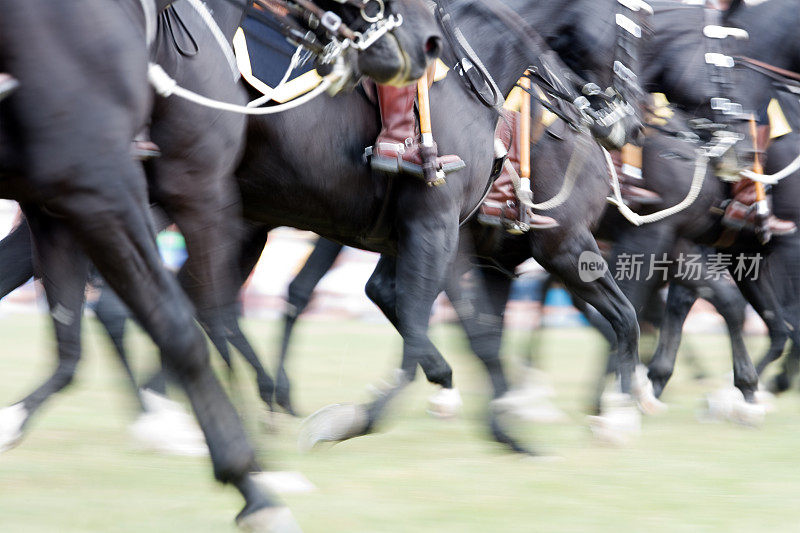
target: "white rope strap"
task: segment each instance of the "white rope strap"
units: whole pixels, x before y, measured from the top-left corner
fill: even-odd
[[[212,34],[225,55],[233,74],[234,80],[239,80],[240,74],[234,52],[230,43],[214,19],[212,14],[201,0],[186,0],[197,12]]]
[[[248,107],[257,107],[265,104],[272,100],[277,93],[281,90],[288,80],[292,73],[300,62],[302,55],[303,47],[298,45],[283,76],[279,83],[269,91],[260,91],[264,95],[248,103]]]
[[[750,170],[745,170],[740,173],[745,178],[746,178],[766,184],[771,185],[777,184],[781,180],[800,170],[800,155],[798,155],[789,165],[782,170],[772,175],[764,175],[755,173]]]
[[[532,204],[531,207],[537,210],[550,210],[560,206],[569,198],[577,181],[577,178],[584,166],[586,155],[590,147],[582,135],[576,136],[584,146],[575,146],[568,164],[562,186],[558,193],[553,197],[545,202]]]
[[[302,96],[283,104],[270,107],[253,108],[219,101],[208,98],[181,87],[158,64],[150,63],[148,70],[148,78],[158,94],[164,97],[176,96],[205,107],[248,115],[266,115],[275,114],[296,108],[312,100],[325,92],[332,84],[330,77],[326,77],[311,91]]]
[[[612,204],[616,205],[619,211],[628,221],[637,226],[650,223],[657,222],[682,211],[691,206],[698,197],[702,189],[707,171],[708,155],[698,150],[694,173],[689,192],[683,201],[671,207],[652,214],[642,216],[632,211],[624,202],[621,196],[617,174],[610,155],[606,149],[602,147],[612,178],[612,190],[614,196],[608,199]]]

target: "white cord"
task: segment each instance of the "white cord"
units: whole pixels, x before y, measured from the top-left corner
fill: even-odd
[[[248,115],[264,115],[275,114],[295,108],[312,100],[323,93],[331,86],[332,82],[330,78],[326,77],[311,91],[302,96],[283,104],[270,107],[254,108],[232,104],[208,98],[183,88],[158,65],[151,62],[148,69],[148,78],[158,94],[164,97],[169,97],[174,95],[202,106],[215,109]]]
[[[624,203],[620,191],[617,173],[610,155],[606,149],[602,147],[612,178],[612,189],[614,196],[608,200],[617,206],[618,210],[628,221],[637,226],[650,223],[657,222],[684,210],[694,203],[701,191],[707,171],[708,156],[698,150],[693,179],[688,193],[684,200],[674,206],[652,214],[642,216],[634,212]]]
[[[562,186],[558,193],[551,199],[541,203],[533,203],[530,207],[537,210],[551,210],[563,204],[569,198],[577,180],[577,177],[583,168],[585,161],[585,156],[590,147],[587,142],[584,146],[575,146],[567,168]],[[581,134],[576,137],[585,143],[584,137]]]
[[[755,173],[749,170],[745,170],[740,173],[742,177],[766,184],[771,185],[777,184],[781,180],[800,170],[800,155],[798,155],[789,165],[782,170],[772,175],[764,175]]]
[[[301,44],[297,48],[291,59],[290,63],[284,75],[278,85],[269,91],[262,91],[263,96],[256,99],[247,104],[248,107],[258,107],[274,99],[275,94],[283,87],[288,80],[291,74],[295,69],[299,63],[303,48]]]
[[[201,0],[186,0],[197,12],[203,21],[209,29],[225,55],[233,74],[234,80],[238,81],[240,74],[233,49],[230,43],[214,19],[212,14]]]

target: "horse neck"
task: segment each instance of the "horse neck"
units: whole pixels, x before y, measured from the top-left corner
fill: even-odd
[[[560,7],[562,0],[542,2],[529,0],[481,0],[454,3],[448,10],[455,25],[460,29],[503,94],[508,95],[520,77],[529,66],[534,63],[534,53],[524,49],[512,31],[483,4],[502,1],[517,14],[524,24],[534,27],[535,22],[545,20],[547,13],[555,14],[554,7]]]
[[[235,33],[240,26],[245,15],[246,10],[253,2],[253,0],[203,0],[212,14],[216,23],[226,37],[228,41],[232,41]]]

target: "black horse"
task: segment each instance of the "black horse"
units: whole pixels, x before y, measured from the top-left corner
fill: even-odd
[[[770,391],[779,392],[787,389],[799,366],[800,352],[797,324],[800,320],[798,291],[799,283],[797,269],[800,259],[800,235],[775,236],[766,250],[756,249],[755,253],[768,254],[764,278],[772,283],[762,283],[753,288],[741,287],[748,299],[768,325],[771,347],[755,368],[760,376],[768,364],[782,355],[787,340],[791,338],[792,345],[781,372],[769,385]],[[737,6],[730,18],[731,22],[747,30],[750,38],[746,56],[789,71],[800,71],[792,27],[796,22],[797,4],[790,1],[775,0],[756,6]],[[766,170],[768,174],[778,172],[795,159],[800,151],[800,109],[796,96],[780,92],[778,99],[793,131],[773,141],[767,149]],[[800,222],[799,208],[795,199],[800,176],[796,172],[773,186],[773,209],[776,215],[796,223]],[[665,382],[671,374],[674,364],[673,347],[659,351],[651,366],[651,380]],[[669,338],[672,346],[678,346],[680,329],[693,298],[686,296],[675,299],[681,302],[676,311],[670,329],[674,334]],[[772,74],[767,69],[760,69],[766,75]]]
[[[796,357],[797,329],[791,327],[796,321],[798,299],[796,290],[785,291],[784,287],[797,287],[795,268],[800,240],[797,235],[775,236],[767,246],[762,246],[751,232],[744,232],[735,243],[724,245],[717,241],[721,233],[717,208],[728,195],[725,185],[709,176],[697,201],[689,210],[650,227],[626,228],[626,234],[618,238],[618,254],[635,252],[658,257],[680,236],[717,247],[729,256],[755,259],[766,256],[768,268],[762,267],[757,277],[734,276],[743,294],[765,320],[770,331],[771,347],[755,370],[740,340],[734,339],[734,382],[748,401],[752,401],[758,377],[769,362],[781,355],[787,338],[793,338],[793,357],[786,359],[790,369]],[[798,70],[795,40],[789,39],[793,20],[785,14],[795,12],[796,4],[777,0],[754,7],[736,6],[728,16],[728,23],[747,29],[749,37],[740,54],[771,63],[785,69]],[[668,134],[656,132],[644,143],[644,175],[650,188],[664,195],[666,205],[677,203],[688,188],[692,173],[693,145]],[[694,299],[680,289],[672,287],[671,305],[659,347],[649,366],[649,377],[659,395],[672,373],[681,326]],[[737,70],[745,70],[746,80],[740,85],[745,92],[741,100],[753,110],[764,109],[769,98],[777,94],[770,86],[770,78],[750,69],[742,61]],[[793,192],[798,182],[796,174],[781,181],[774,189],[774,212],[797,223],[799,216]],[[787,165],[800,151],[795,134],[790,134],[775,142],[767,152],[767,172],[773,172]],[[795,128],[798,124],[797,103],[791,98],[780,98],[787,117]],[[636,303],[636,294],[647,293],[643,283],[631,282],[626,289]],[[772,386],[777,391],[788,386],[788,372],[783,372]],[[734,271],[736,263],[728,267]]]
[[[372,174],[360,157],[379,130],[374,104],[360,95],[339,96],[332,102],[316,102],[296,112],[251,121],[247,151],[237,175],[242,191],[245,217],[252,223],[242,263],[243,280],[258,258],[270,228],[285,225],[310,230],[341,243],[384,253],[367,289],[369,295],[404,337],[401,384],[369,405],[349,407],[352,423],[336,434],[315,435],[314,424],[309,425],[310,444],[318,438],[336,440],[372,431],[385,405],[412,377],[419,362],[431,382],[452,388],[452,371],[427,337],[429,311],[437,294],[444,288],[455,265],[460,221],[467,220],[486,192],[494,158],[493,131],[498,118],[497,109],[483,105],[455,74],[432,88],[434,133],[442,153],[460,153],[469,168],[450,178],[446,185],[431,190],[416,182]],[[530,27],[547,28],[541,37],[552,40],[574,69],[582,72],[604,87],[610,86],[617,34],[615,23],[616,2],[518,2],[455,2],[447,5],[448,22],[458,27],[479,58],[469,57],[471,64],[483,63],[502,95],[509,92],[523,71],[538,58],[531,46],[541,47]],[[318,137],[319,124],[329,124],[338,134],[309,146],[304,140]],[[625,342],[633,359],[637,335],[632,309]],[[474,345],[483,361],[494,369],[496,362],[490,346]],[[491,84],[469,75],[486,100],[492,101]],[[451,66],[463,56],[462,50],[448,48],[445,57]],[[501,397],[507,388],[503,380],[496,382],[495,397]],[[493,429],[499,431],[492,412]],[[568,33],[572,38],[555,41]],[[496,433],[497,438],[504,441],[508,437]],[[263,147],[269,145],[278,149],[267,151]]]
[[[200,320],[226,362],[230,363],[228,340],[242,353],[255,370],[261,397],[270,405],[272,400],[272,381],[238,326],[229,281],[238,250],[234,236],[238,229],[239,197],[231,176],[240,156],[244,139],[245,117],[240,115],[201,108],[190,102],[157,98],[151,120],[152,135],[162,148],[162,156],[147,165],[151,201],[158,202],[186,236],[189,257],[181,273],[182,285],[192,299]],[[159,17],[154,59],[183,84],[207,96],[240,105],[245,103],[245,93],[232,76],[229,63],[199,16],[188,4],[181,3],[162,12]],[[382,78],[398,78],[397,72],[417,74],[427,61],[437,39],[430,26],[427,32],[419,20],[431,18],[420,4],[400,5],[406,28],[394,30],[403,46],[395,54],[379,53],[383,39],[359,59],[359,70]],[[57,336],[66,341],[59,343],[59,365],[51,378],[23,401],[28,419],[46,399],[70,383],[80,355],[79,326],[55,322]],[[228,0],[218,0],[211,4],[218,24],[226,38],[231,39],[242,19],[244,6]],[[4,281],[11,281],[9,290],[33,273],[33,265],[20,265],[21,271],[6,274]],[[73,301],[80,301],[84,280],[75,280]],[[427,37],[417,47],[412,30]],[[213,124],[215,128],[196,128],[196,121]],[[393,71],[386,67],[396,55],[400,57]],[[26,232],[27,225],[22,225],[15,233]],[[67,309],[76,316],[81,309]],[[376,61],[382,54],[388,60]]]
[[[110,6],[96,1],[51,5],[36,1],[21,4],[4,1],[0,6],[4,15],[0,24],[0,64],[20,81],[21,89],[2,103],[3,131],[0,194],[20,201],[30,225],[54,321],[74,327],[82,303],[87,261],[75,251],[82,247],[112,287],[118,292],[159,347],[164,361],[186,390],[207,440],[218,480],[235,484],[247,501],[239,519],[262,530],[292,526],[292,518],[257,486],[249,474],[259,469],[236,414],[210,368],[204,338],[193,322],[191,307],[172,276],[163,269],[154,244],[152,225],[146,207],[146,182],[140,168],[130,157],[130,141],[146,122],[151,101],[146,81],[147,56],[144,44],[151,14],[135,2],[121,2]],[[428,58],[429,42],[419,46],[419,53],[403,51],[395,39],[384,59],[409,72],[422,71]],[[57,327],[59,345],[79,342],[79,336],[63,337]],[[25,407],[18,403],[14,415],[27,419]],[[357,14],[358,10],[349,6],[341,8]],[[155,3],[160,11],[168,2]]]

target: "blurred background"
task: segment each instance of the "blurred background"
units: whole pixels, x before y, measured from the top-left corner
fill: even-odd
[[[445,421],[426,415],[427,399],[436,389],[418,376],[385,431],[309,454],[298,453],[296,439],[302,420],[267,412],[255,393],[250,369],[237,357],[232,377],[212,355],[265,465],[270,469],[299,474],[308,484],[281,494],[306,532],[334,533],[479,532],[705,532],[800,531],[796,505],[800,479],[797,473],[798,395],[796,390],[777,398],[764,426],[757,430],[724,422],[698,422],[705,396],[729,381],[730,347],[719,318],[702,303],[696,306],[687,327],[693,331],[687,341],[703,369],[678,362],[676,373],[663,397],[671,409],[659,418],[644,418],[642,435],[623,449],[599,445],[587,429],[585,415],[606,349],[600,336],[585,325],[561,291],[552,292],[548,308],[541,314],[530,296],[542,277],[536,265],[529,265],[516,284],[507,319],[512,328],[504,340],[504,355],[512,380],[521,377],[518,362],[535,347],[535,362],[544,373],[545,394],[564,416],[550,424],[528,422],[514,427],[520,438],[536,447],[542,458],[522,458],[507,453],[486,438],[487,383],[481,366],[470,353],[446,299],[437,303],[431,337],[451,364],[464,401],[462,414]],[[136,415],[134,397],[104,333],[95,320],[85,319],[85,356],[74,385],[43,411],[21,446],[0,456],[0,532],[207,532],[236,531],[228,517],[239,508],[238,496],[214,484],[205,458],[163,456],[143,449],[131,438],[130,427]],[[370,397],[365,385],[389,374],[399,360],[401,340],[362,293],[376,256],[347,249],[320,285],[307,315],[298,325],[288,369],[293,379],[296,408],[302,416],[334,401],[363,401]],[[47,315],[36,287],[30,283],[0,303],[0,373],[3,377],[0,402],[9,404],[42,379],[52,365],[54,348]],[[279,230],[271,238],[262,261],[245,291],[245,329],[270,372],[274,374],[286,285],[310,251],[315,237],[303,232]],[[133,325],[126,341],[136,376],[144,377],[156,366],[153,344]],[[758,320],[748,321],[748,347],[755,358],[767,347]],[[166,261],[180,260],[180,235],[166,234],[159,239]],[[2,232],[11,226],[16,206],[1,203]],[[531,327],[542,321],[548,326],[532,336]]]

